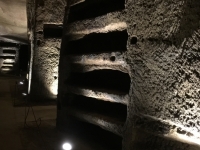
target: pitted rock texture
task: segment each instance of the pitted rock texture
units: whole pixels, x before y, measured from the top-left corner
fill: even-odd
[[[66,0],[36,0],[36,28],[36,32],[43,31],[43,24],[46,23],[54,23],[56,24],[63,23],[63,21],[65,9],[64,9],[66,5]]]
[[[147,132],[145,132],[142,130],[138,128],[135,128],[135,130],[132,130],[132,134],[133,132],[135,136],[132,136],[131,139],[128,139],[128,142],[123,144],[124,145],[123,149],[137,150],[172,150],[170,149],[179,150],[198,150],[199,148],[195,146],[191,146],[191,145],[176,141],[171,140],[166,138],[158,137],[160,136],[151,135]],[[128,136],[124,138],[126,139]]]
[[[132,46],[128,40],[127,63],[131,66],[130,74],[132,77],[132,89],[129,93],[133,96],[129,104],[129,112],[128,119],[133,120],[126,123],[134,125],[134,119],[133,114],[141,114],[150,116],[156,120],[159,119],[178,126],[196,135],[197,140],[200,136],[199,116],[200,118],[199,101],[199,90],[200,86],[199,81],[200,78],[198,65],[199,61],[199,52],[200,48],[199,44],[200,38],[199,17],[200,19],[199,10],[200,2],[196,0],[188,1],[160,1],[130,1],[126,4],[127,10],[127,15],[128,31],[129,35],[135,35],[138,39],[138,43]],[[180,132],[177,134],[185,134]]]
[[[85,35],[93,33],[108,33],[114,30],[120,31],[126,28],[128,35],[127,50],[123,52],[121,57],[125,63],[125,67],[131,78],[131,88],[129,92],[128,108],[128,112],[123,135],[123,146],[124,150],[141,150],[145,149],[162,150],[168,149],[173,150],[195,150],[200,148],[191,145],[194,144],[200,145],[200,124],[199,120],[200,116],[199,102],[200,76],[200,71],[198,67],[200,54],[199,52],[200,48],[200,1],[196,0],[167,0],[157,0],[153,1],[149,0],[126,0],[125,9],[121,11],[117,11],[93,18],[77,21],[70,24],[66,24],[65,32],[71,40],[76,40],[84,37]],[[93,70],[104,69],[123,70],[118,66],[109,64],[102,66],[95,57],[96,65],[90,64],[84,65],[83,61],[86,57],[83,55],[71,60],[82,65],[72,65],[68,63],[63,64],[65,57],[61,58],[60,75],[61,76],[60,87],[62,94],[62,81],[69,76],[71,70],[77,70],[85,72]],[[67,54],[64,43],[61,54],[66,55]],[[108,28],[114,24],[121,23],[123,26]],[[67,71],[62,69],[68,67]],[[131,42],[133,37],[135,42]],[[67,43],[69,39],[64,39]],[[107,62],[100,58],[105,63]],[[145,131],[140,133],[141,130]]]
[[[44,38],[44,28],[43,30],[44,24],[56,24],[62,25],[64,16],[64,9],[66,5],[66,1],[64,0],[36,0],[35,6],[36,8],[36,13],[35,11],[36,16],[36,20],[35,29],[34,45],[33,66],[33,74],[31,88],[31,93],[33,97],[39,97],[39,99],[55,99],[57,94],[58,80],[58,62],[60,54],[59,50],[60,52],[61,37],[52,37]]]
[[[43,96],[41,97],[51,98],[57,94],[58,74],[58,62],[59,58],[60,44],[61,40],[59,39],[49,39],[42,42],[38,48],[39,53],[35,53],[34,59],[34,63],[33,78],[32,92],[34,92],[34,95],[40,95],[39,97]],[[44,91],[44,93],[41,92]]]

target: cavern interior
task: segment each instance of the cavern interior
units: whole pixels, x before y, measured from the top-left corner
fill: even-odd
[[[200,66],[200,28],[200,0],[195,0],[0,0],[0,142],[0,150],[15,150],[200,150]]]

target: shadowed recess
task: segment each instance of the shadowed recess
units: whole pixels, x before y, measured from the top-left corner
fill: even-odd
[[[63,28],[62,25],[50,24],[44,24],[43,29],[44,34],[44,38],[61,38],[62,36],[62,32]]]
[[[13,56],[0,56],[0,59],[15,59],[15,57]]]
[[[3,50],[3,53],[14,54],[16,54],[16,51],[14,50]]]
[[[92,149],[103,150],[121,150],[122,148],[122,138],[112,133],[92,124],[84,122],[74,118],[68,117],[68,123],[67,127],[65,126],[66,127],[65,130],[67,130],[67,134],[74,137],[78,137],[83,140],[84,140],[84,143],[90,143],[90,146],[94,148]],[[75,146],[77,145],[75,145],[74,149],[78,149],[80,148]]]
[[[20,49],[19,50],[19,64],[20,70],[27,71],[28,67],[28,62],[30,58],[29,45],[21,45]]]
[[[69,41],[69,42],[67,45],[67,54],[83,54],[97,52],[105,52],[122,51],[126,51],[127,49],[126,44],[127,46],[128,35],[126,30],[122,30],[124,31],[117,31],[106,33],[93,33],[85,36],[81,39],[73,41]]]
[[[0,42],[0,47],[18,47],[19,45],[20,44],[6,42]]]
[[[132,45],[137,44],[137,37],[132,37],[130,42]]]
[[[101,91],[105,91],[122,93],[129,93],[130,85],[130,78],[129,74],[114,70],[111,70],[106,69],[102,70],[97,70],[89,72],[83,73],[72,73],[70,77],[68,78],[67,82],[68,84],[82,87],[98,89]]]
[[[126,106],[122,104],[114,103],[106,101],[96,100],[98,99],[83,96],[79,95],[71,94],[67,94],[63,100],[62,104],[66,106],[71,106],[69,107],[75,108],[82,111],[94,114],[96,114],[96,117],[102,116],[106,116],[120,122],[125,122],[127,114],[127,106]]]
[[[8,65],[14,65],[14,63],[10,62],[3,62],[3,64]]]
[[[123,123],[126,121],[127,111],[127,106],[122,104],[105,101],[98,100],[94,98],[87,97],[79,95],[71,94],[66,94],[62,101],[62,104],[68,107],[77,108],[75,109],[81,110],[85,112],[91,113],[96,115],[96,117],[102,118],[100,117],[105,116],[109,118],[112,118],[113,121],[117,121]]]
[[[125,9],[125,0],[86,0],[86,1],[70,7],[70,12],[68,20],[69,23],[80,20],[82,20],[97,17],[108,13]]]

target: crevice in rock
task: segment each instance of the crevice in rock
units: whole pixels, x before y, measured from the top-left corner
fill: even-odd
[[[69,17],[68,19],[68,23],[74,22],[75,21],[87,19],[97,17],[108,13],[125,9],[125,0],[87,0],[84,2],[76,4],[78,5],[71,6],[70,11]]]
[[[13,56],[0,56],[0,59],[15,59],[15,57]]]
[[[122,30],[124,31],[117,31],[106,33],[94,33],[84,36],[82,39],[71,41],[67,44],[67,54],[83,54],[92,53],[97,52],[95,53],[104,52],[122,51],[126,51],[127,49],[126,44],[127,46],[128,34],[126,30]]]
[[[62,33],[63,29],[62,25],[52,24],[44,24],[43,28],[44,38],[61,38],[62,37]]]
[[[83,96],[79,95],[72,94],[68,95],[62,100],[64,101],[66,100],[68,102],[62,102],[67,106],[93,114],[96,114],[97,117],[101,115],[101,116],[105,116],[108,118],[112,118],[113,121],[120,122],[124,123],[126,119],[127,113],[127,107],[128,106],[117,103],[113,103],[111,102],[96,100],[98,99]]]
[[[120,93],[129,93],[130,85],[130,78],[129,74],[114,70],[102,69],[104,70],[97,70],[89,72],[83,73],[72,73],[71,75],[66,82],[67,84],[76,86],[92,88],[101,90],[102,92],[105,91],[117,91]]]
[[[16,54],[16,51],[14,50],[3,50],[3,53],[14,54]]]

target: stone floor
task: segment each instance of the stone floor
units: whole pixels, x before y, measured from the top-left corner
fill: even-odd
[[[11,149],[20,150],[59,150],[63,149],[59,146],[66,140],[64,134],[60,133],[56,128],[56,105],[42,106],[34,106],[33,108],[37,119],[39,119],[38,122],[39,124],[41,119],[41,124],[38,129],[34,120],[33,114],[30,110],[27,120],[27,126],[24,128],[25,106],[13,106],[14,95],[14,91],[15,81],[18,79],[14,77],[0,77],[0,149],[3,150],[13,150]],[[23,98],[21,102],[23,104]],[[20,101],[16,101],[17,104]]]

